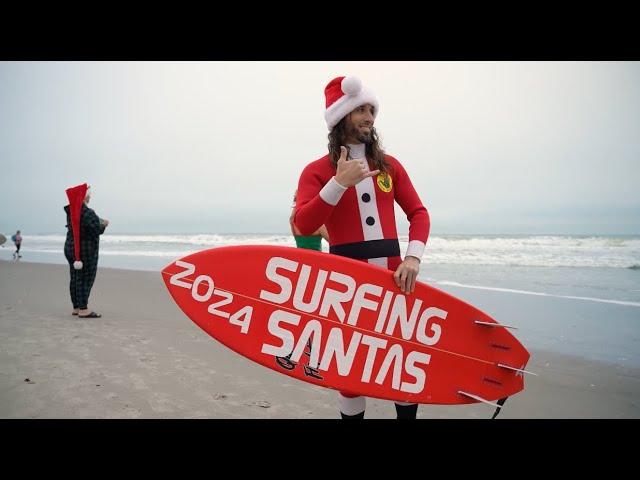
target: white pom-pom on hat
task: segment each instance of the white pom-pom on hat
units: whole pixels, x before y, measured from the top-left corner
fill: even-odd
[[[83,262],[81,261],[74,261],[73,265],[74,269],[79,270],[83,268]]]
[[[374,120],[379,112],[379,106],[378,101],[374,93],[363,85],[361,80],[357,77],[353,76],[336,77],[329,82],[325,88],[325,110],[324,115],[329,131],[336,125],[347,115],[356,108],[365,104],[370,104],[374,107],[373,114]]]
[[[356,95],[360,92],[362,88],[362,84],[361,80],[357,77],[353,76],[349,76],[344,78],[341,83],[341,90],[346,94],[352,96]]]

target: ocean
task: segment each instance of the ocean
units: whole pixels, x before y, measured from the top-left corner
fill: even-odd
[[[640,367],[640,236],[487,235],[431,235],[422,260],[419,280],[445,291],[481,309],[499,322],[518,327],[513,333],[528,348],[554,351],[627,366]],[[295,247],[293,236],[285,234],[203,234],[193,235],[172,234],[156,235],[105,235],[101,237],[99,267],[157,271],[176,259],[191,253],[219,246],[261,244]],[[63,252],[64,234],[23,235],[22,261],[67,264]],[[0,260],[12,260],[13,246],[9,240],[0,250]],[[406,252],[408,237],[400,237],[401,253]]]

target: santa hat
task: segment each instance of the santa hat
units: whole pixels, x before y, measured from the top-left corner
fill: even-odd
[[[74,241],[74,260],[73,267],[77,270],[82,269],[83,265],[82,261],[80,259],[80,221],[82,205],[86,197],[90,194],[88,185],[85,183],[80,185],[66,189],[66,193],[69,200],[69,206],[72,230]]]
[[[330,81],[325,88],[326,108],[324,115],[329,130],[339,123],[341,119],[358,107],[365,104],[370,104],[374,107],[373,116],[376,117],[379,109],[377,98],[371,91],[363,87],[360,79],[353,76],[347,77],[337,77]]]

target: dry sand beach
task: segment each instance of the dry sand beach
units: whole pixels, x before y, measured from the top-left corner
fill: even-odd
[[[100,268],[90,299],[90,307],[104,315],[99,319],[80,319],[72,315],[68,292],[68,267],[60,265],[0,261],[0,419],[22,419],[207,418],[218,419],[338,419],[337,392],[296,380],[249,361],[213,340],[182,313],[167,293],[159,273]],[[594,418],[640,418],[640,369],[592,361],[533,349],[528,369],[540,375],[527,377],[525,390],[508,400],[499,418],[523,419]],[[492,417],[493,408],[477,404],[465,406],[421,405],[417,418],[467,419]],[[368,398],[366,418],[395,418],[392,402]]]

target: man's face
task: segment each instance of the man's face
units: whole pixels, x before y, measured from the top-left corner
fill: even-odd
[[[361,143],[367,143],[371,142],[372,136],[372,129],[374,122],[374,107],[368,103],[353,110],[347,117],[346,127],[348,138],[356,140]]]

